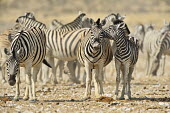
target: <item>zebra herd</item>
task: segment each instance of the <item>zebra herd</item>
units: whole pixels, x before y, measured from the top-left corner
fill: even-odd
[[[163,28],[159,31],[153,31],[152,27],[148,28],[146,32],[143,25],[138,26],[137,30],[134,35],[134,37],[130,35],[130,31],[127,25],[124,21],[125,17],[118,14],[113,13],[104,18],[100,23],[100,18],[95,22],[92,18],[88,18],[85,13],[80,13],[76,19],[68,24],[64,24],[55,19],[52,21],[50,29],[47,28],[46,25],[39,21],[35,18],[34,14],[29,12],[24,15],[17,18],[15,26],[9,32],[8,36],[0,38],[0,45],[5,43],[3,41],[10,43],[4,47],[0,47],[1,53],[6,53],[7,57],[2,60],[0,70],[4,66],[4,62],[6,62],[7,73],[8,77],[8,83],[12,86],[16,84],[16,92],[14,100],[18,100],[20,93],[19,87],[20,79],[20,67],[25,67],[26,81],[26,86],[24,100],[36,101],[36,92],[35,85],[37,81],[39,69],[40,71],[40,77],[44,82],[45,85],[48,81],[50,73],[49,72],[49,68],[42,69],[43,63],[52,69],[52,83],[57,84],[59,80],[57,80],[56,73],[56,68],[59,67],[60,69],[60,73],[59,78],[62,79],[62,72],[66,71],[68,75],[70,81],[74,83],[81,83],[76,76],[76,68],[80,71],[80,65],[83,66],[86,74],[86,87],[84,99],[90,98],[91,92],[91,82],[93,77],[94,81],[95,91],[95,96],[98,98],[104,94],[103,87],[104,76],[103,75],[104,71],[104,67],[108,65],[112,60],[114,55],[115,61],[115,65],[117,74],[116,79],[116,89],[115,94],[117,99],[125,99],[124,96],[127,92],[128,99],[131,99],[131,95],[130,84],[132,77],[133,71],[138,59],[139,49],[143,51],[148,49],[144,49],[146,44],[145,41],[151,45],[152,45],[153,41],[154,40],[156,45],[159,45],[159,51],[152,50],[148,50],[148,56],[154,51],[154,59],[148,59],[148,69],[147,73],[151,73],[151,68],[155,67],[158,68],[161,63],[164,65],[161,61],[168,53],[167,52],[169,48],[169,39],[168,39],[170,35],[168,31],[169,26],[168,25]],[[123,86],[120,98],[118,96],[118,91],[120,82],[120,78],[122,78]],[[152,31],[156,38],[157,39],[150,39],[149,34]],[[146,41],[147,35],[149,40],[151,42]],[[94,71],[96,75],[92,75],[92,71]],[[120,77],[120,70],[122,73],[122,77]],[[110,40],[114,40],[113,41],[112,45]],[[153,63],[158,64],[153,66]],[[33,71],[30,70],[33,66]],[[79,78],[80,77],[80,73],[78,73]]]

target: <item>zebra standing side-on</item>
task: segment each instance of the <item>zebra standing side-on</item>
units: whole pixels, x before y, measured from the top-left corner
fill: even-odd
[[[46,37],[44,32],[42,29],[33,27],[33,28],[30,29],[26,31],[24,30],[19,31],[15,36],[11,44],[10,51],[10,52],[5,51],[9,56],[9,57],[6,62],[7,66],[8,82],[11,86],[15,85],[16,82],[16,93],[14,99],[15,101],[19,100],[20,91],[19,90],[19,83],[20,79],[19,75],[20,71],[20,67],[25,67],[26,81],[26,85],[25,96],[22,98],[25,100],[29,99],[31,101],[36,101],[35,83],[35,79],[38,73],[42,63],[44,60],[46,53]],[[33,66],[33,74],[31,74],[31,69]]]
[[[50,57],[50,60],[48,60],[52,67],[55,67],[54,66],[54,58],[60,59],[61,60],[72,61],[76,59],[77,58],[76,54],[77,52],[77,48],[79,43],[80,37],[81,35],[85,35],[87,33],[88,29],[89,28],[81,28],[77,29],[77,27],[74,27],[78,30],[69,31],[71,32],[64,33],[65,29],[51,30],[44,28],[42,28],[44,31],[46,35],[47,41],[47,47],[48,53],[47,51],[47,56]],[[25,28],[30,28],[37,25],[37,26],[42,25],[42,23],[34,20],[32,20],[23,16],[19,17],[17,20],[18,24],[19,23],[23,26],[27,27]],[[69,77],[71,78],[69,79],[73,81],[71,82],[80,83],[75,77],[75,75],[73,71],[73,69],[69,69],[71,74]],[[52,68],[53,72],[52,70],[53,74],[54,74],[56,70],[53,68]],[[57,81],[55,77],[54,80],[54,84],[58,82]],[[83,18],[82,18],[83,20],[85,18],[84,16],[86,15],[82,14]],[[73,67],[69,66],[67,67],[71,67],[71,68]],[[80,22],[83,23],[84,21]],[[74,23],[73,26],[75,25]],[[86,20],[87,18],[85,19]]]
[[[90,98],[91,92],[92,71],[94,68],[95,70],[95,75],[93,76],[94,80],[95,90],[95,95],[97,98],[103,95],[104,94],[103,89],[103,67],[104,67],[109,63],[110,63],[113,57],[113,54],[111,48],[110,41],[107,39],[101,38],[102,36],[102,27],[100,23],[100,19],[98,19],[96,23],[91,27],[86,35],[82,37],[80,43],[77,55],[78,59],[79,62],[85,67],[86,75],[86,84],[85,99],[86,99]]]
[[[120,71],[122,71],[123,82],[123,86],[120,98],[119,99],[124,99],[125,91],[126,89],[128,94],[128,99],[131,99],[131,95],[130,86],[131,76],[133,72],[134,68],[135,65],[138,59],[138,49],[139,47],[137,41],[136,43],[130,40],[127,37],[126,33],[124,32],[127,26],[124,22],[122,22],[116,25],[112,25],[107,28],[104,29],[106,36],[106,38],[108,38],[115,41],[117,49],[116,48],[115,57],[115,63],[117,75],[116,80],[116,89],[115,93],[116,95],[116,99],[118,99],[118,90],[120,81]]]

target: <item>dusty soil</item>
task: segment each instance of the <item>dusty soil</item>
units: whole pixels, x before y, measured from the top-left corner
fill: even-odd
[[[138,79],[132,81],[132,100],[115,100],[113,94],[114,96],[115,83],[107,84],[104,85],[104,89],[105,93],[104,97],[97,99],[94,96],[94,88],[92,88],[92,98],[88,100],[84,101],[82,99],[85,89],[83,86],[74,84],[59,84],[54,86],[50,85],[51,84],[45,86],[39,85],[37,85],[36,92],[38,101],[33,103],[31,102],[22,100],[22,98],[24,94],[24,88],[25,84],[21,82],[21,99],[17,102],[12,100],[15,93],[15,87],[10,87],[7,83],[3,84],[0,84],[0,112],[26,112],[24,113],[33,112],[40,113],[49,112],[47,113],[56,112],[60,112],[64,113],[69,112],[78,112],[76,113],[83,112],[87,112],[91,113],[93,112],[100,113],[107,113],[118,112],[116,113],[125,112],[130,112],[134,113],[139,112],[148,112],[155,113],[155,112],[159,113],[170,112],[170,77],[156,77],[147,77]],[[109,98],[112,97],[114,98]]]

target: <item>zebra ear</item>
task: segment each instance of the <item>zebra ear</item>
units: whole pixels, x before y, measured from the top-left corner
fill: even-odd
[[[126,16],[121,16],[118,12],[117,15],[117,19],[120,20],[124,20]]]
[[[19,59],[20,54],[23,52],[23,47],[20,48],[20,49],[16,51],[13,55],[14,55],[14,58]]]
[[[99,27],[100,23],[100,18],[98,18],[98,21],[97,19],[96,23]]]
[[[4,48],[4,53],[7,55],[11,55],[11,54],[7,48]]]

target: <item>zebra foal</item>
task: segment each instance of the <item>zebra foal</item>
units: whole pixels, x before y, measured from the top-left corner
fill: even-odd
[[[100,23],[100,19],[98,19],[96,23],[94,23],[87,34],[81,38],[78,50],[77,57],[77,58],[81,65],[82,65],[85,67],[86,75],[86,84],[85,99],[86,99],[90,98],[91,92],[92,71],[94,68],[95,70],[95,75],[93,76],[94,80],[95,90],[95,95],[97,98],[103,95],[103,84],[102,86],[103,78],[103,67],[110,63],[113,57],[113,53],[112,52],[110,43],[108,39],[101,38],[102,36],[102,27]]]
[[[10,48],[10,52],[6,51],[6,54],[10,55],[6,62],[7,66],[8,81],[9,85],[13,86],[16,82],[16,93],[14,99],[14,100],[18,101],[19,99],[20,92],[19,87],[19,83],[20,79],[19,75],[20,71],[20,67],[25,67],[26,81],[26,85],[25,96],[22,98],[25,100],[36,101],[35,88],[35,80],[40,68],[42,63],[44,60],[46,53],[46,37],[44,32],[39,28],[36,28],[34,27],[26,31],[24,30],[19,31],[14,37],[14,38],[12,41]],[[33,74],[31,74],[31,69],[33,66]]]
[[[107,28],[104,29],[104,30],[106,34],[104,35],[108,35],[105,37],[115,41],[117,49],[116,48],[115,57],[115,63],[117,75],[116,80],[116,89],[115,93],[116,95],[116,99],[118,99],[118,91],[120,80],[120,71],[122,71],[123,82],[123,86],[120,99],[124,99],[125,91],[125,89],[127,89],[128,97],[128,99],[131,99],[131,95],[130,86],[131,76],[133,72],[134,68],[135,65],[138,59],[138,49],[139,47],[137,42],[133,42],[133,40],[129,40],[129,38],[124,31],[126,30],[123,30],[127,27],[125,23],[123,22],[120,23],[116,25],[111,25]]]

